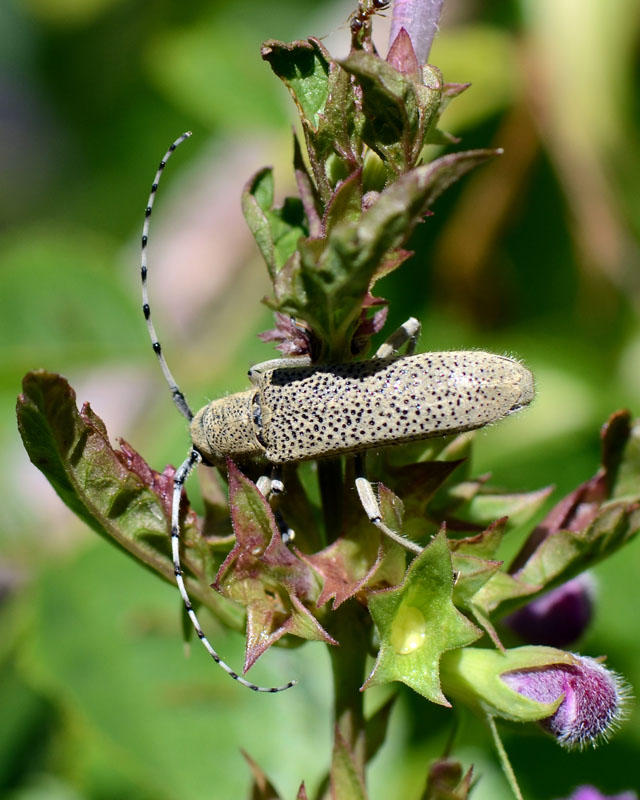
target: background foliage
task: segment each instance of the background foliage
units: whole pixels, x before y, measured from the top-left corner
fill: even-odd
[[[298,775],[313,785],[329,748],[327,655],[320,645],[270,653],[251,675],[261,683],[298,677],[301,686],[279,697],[256,696],[235,686],[196,649],[188,662],[182,657],[178,594],[91,534],[66,510],[22,451],[12,412],[22,373],[37,366],[63,372],[109,426],[133,444],[157,468],[182,461],[188,445],[185,426],[173,409],[146,338],[139,302],[137,247],[146,195],[157,161],[176,135],[189,127],[196,135],[176,156],[165,180],[152,230],[150,292],[165,351],[193,405],[245,386],[246,366],[276,354],[254,336],[271,325],[270,313],[258,302],[268,288],[263,266],[242,218],[239,199],[244,181],[263,164],[274,163],[279,194],[291,183],[289,126],[294,116],[285,91],[258,55],[262,39],[321,35],[334,54],[346,53],[349,3],[152,0],[10,0],[0,5],[2,127],[0,219],[0,374],[2,485],[0,548],[0,796],[10,798],[230,798],[246,793],[250,775],[238,748],[248,750],[287,796],[294,796]],[[412,314],[424,322],[421,349],[485,348],[520,355],[537,376],[539,397],[532,409],[477,437],[475,472],[492,471],[497,484],[532,489],[554,482],[558,497],[592,474],[598,463],[598,428],[612,410],[625,406],[640,415],[640,275],[639,20],[633,0],[607,3],[541,0],[450,0],[431,59],[450,81],[472,81],[473,87],[451,107],[442,124],[470,147],[503,146],[506,156],[465,180],[439,201],[435,215],[413,238],[416,258],[380,287],[392,301],[389,330]],[[542,738],[519,731],[506,738],[517,774],[538,798],[560,797],[581,781],[612,792],[637,786],[640,716],[636,713],[609,747],[569,756]],[[600,584],[597,617],[579,649],[587,655],[608,654],[610,665],[640,687],[640,640],[636,628],[640,558],[637,542],[595,570]],[[418,796],[427,760],[442,751],[449,711],[430,708],[439,724],[423,728],[424,700],[408,692],[393,720],[390,743],[377,759],[371,781],[373,798]],[[484,776],[474,796],[480,800],[506,792],[479,724],[469,719],[465,737],[477,745],[459,754]],[[242,662],[242,640],[212,629],[212,639],[233,665]]]

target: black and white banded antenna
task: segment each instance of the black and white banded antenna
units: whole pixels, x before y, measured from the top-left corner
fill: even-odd
[[[248,681],[240,676],[224,662],[210,643],[203,632],[187,591],[181,566],[180,549],[180,509],[183,487],[194,467],[203,460],[201,455],[196,448],[192,446],[189,455],[174,474],[171,514],[171,540],[172,558],[176,582],[186,610],[197,636],[215,662],[237,682],[256,692],[275,693],[288,689],[295,685],[297,681],[291,681],[279,687],[262,687]],[[174,151],[181,143],[191,136],[191,132],[185,132],[172,143],[160,163],[153,181],[146,209],[142,237],[141,270],[142,294],[142,308],[153,349],[156,354],[166,381],[170,389],[174,403],[182,415],[190,422],[193,418],[193,413],[171,372],[164,357],[161,346],[153,325],[148,297],[147,278],[148,274],[147,251],[151,215],[154,201],[160,179],[167,162]]]
[[[145,213],[141,246],[141,260],[142,308],[153,349],[158,359],[166,381],[169,386],[174,403],[180,412],[185,416],[188,421],[192,420],[193,414],[183,394],[180,390],[167,364],[151,318],[151,312],[148,299],[147,276],[148,272],[147,261],[147,249],[151,215],[156,194],[160,179],[167,162],[177,147],[193,134],[189,131],[184,133],[173,142],[165,154],[158,167],[151,189]]]

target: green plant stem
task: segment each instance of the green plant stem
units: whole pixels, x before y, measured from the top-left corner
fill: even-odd
[[[342,458],[333,458],[318,461],[318,477],[324,526],[327,543],[331,543],[339,536],[341,528],[343,485]]]
[[[494,743],[497,750],[503,771],[513,793],[517,800],[524,800],[512,767],[505,749],[498,733],[495,720],[492,716],[487,715],[486,720],[491,732]]]
[[[340,646],[330,646],[330,651],[334,689],[334,720],[336,734],[340,735],[353,757],[353,765],[364,782],[366,759],[366,744],[363,693],[359,690],[363,683],[368,645],[368,629],[366,611],[354,600],[350,600],[341,606],[335,614],[335,620],[330,633],[340,642]]]

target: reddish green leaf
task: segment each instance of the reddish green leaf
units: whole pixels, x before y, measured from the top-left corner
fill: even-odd
[[[236,544],[220,568],[214,586],[223,596],[242,605],[247,612],[247,641],[244,667],[245,671],[272,645],[287,633],[303,638],[335,644],[335,640],[325,631],[309,609],[309,605],[315,604],[319,594],[318,582],[310,568],[285,546],[277,526],[270,506],[254,484],[228,458],[229,498],[233,526],[236,536]]]
[[[118,451],[112,448],[103,422],[86,403],[78,413],[75,393],[63,377],[43,370],[26,374],[17,406],[18,423],[25,447],[33,463],[43,472],[63,501],[95,531],[111,541],[169,581],[174,583],[174,569],[170,553],[169,529],[170,499],[174,470],[168,466],[162,474],[152,470],[138,453],[124,441]],[[213,571],[213,554],[200,535],[195,515],[185,504],[182,533],[185,577],[191,595],[236,628],[240,623],[240,616],[207,587],[207,578]]]

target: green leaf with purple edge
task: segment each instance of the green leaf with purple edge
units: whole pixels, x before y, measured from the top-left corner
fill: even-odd
[[[362,171],[358,169],[347,178],[339,183],[326,208],[322,224],[324,236],[329,236],[337,225],[356,223],[362,214]]]
[[[363,519],[351,525],[331,544],[319,552],[311,555],[299,554],[300,558],[310,565],[322,579],[323,587],[317,602],[319,608],[333,598],[332,608],[335,609],[366,586],[379,564],[382,552],[379,533],[362,514]]]
[[[330,545],[317,553],[306,555],[298,552],[299,557],[311,566],[320,576],[324,585],[317,602],[319,608],[332,599],[334,610],[347,600],[365,589],[385,587],[398,584],[403,578],[406,565],[406,551],[387,537],[383,537],[367,518],[358,503],[354,503],[351,490],[347,489],[342,515],[342,527],[340,536]],[[379,503],[383,521],[393,529],[401,531],[401,501],[381,484],[379,490]],[[351,485],[345,480],[345,487]]]
[[[388,166],[392,174],[400,175],[413,167],[422,147],[422,139],[418,136],[420,121],[420,111],[414,81],[375,55],[361,50],[356,50],[339,63],[343,69],[355,77],[362,90],[362,110],[360,134],[364,142],[381,157]]]
[[[320,196],[308,169],[303,156],[301,146],[297,135],[294,131],[293,137],[294,151],[293,164],[297,188],[303,206],[309,229],[309,236],[313,237],[320,236],[322,231],[321,225],[322,205]]]
[[[78,413],[75,393],[66,380],[58,375],[39,370],[27,374],[23,381],[23,392],[17,403],[18,426],[31,461],[42,471],[65,504],[92,529],[150,568],[172,584],[175,580],[170,550],[169,527],[173,469],[169,468],[162,474],[156,472],[124,441],[119,451],[112,448],[103,422],[86,403]],[[185,509],[183,520],[183,564],[189,593],[236,629],[241,623],[240,616],[207,587],[207,576],[215,571],[212,553],[200,535],[194,513]]]
[[[523,567],[513,575],[519,581],[539,585],[547,589],[561,584],[608,556],[626,544],[640,532],[640,502],[610,501],[602,505],[596,517],[581,530],[560,530],[543,540]]]
[[[272,645],[288,633],[303,639],[321,641],[332,644],[337,643],[323,628],[305,604],[316,604],[320,585],[309,567],[287,548],[283,542],[270,506],[256,486],[228,459],[229,494],[232,522],[236,537],[236,544],[221,566],[214,585],[223,596],[240,604],[246,609],[247,617],[245,671]]]
[[[365,787],[365,779],[358,768],[355,756],[336,725],[335,731],[331,770],[330,774],[331,796],[332,800],[367,800],[368,796]]]
[[[483,531],[477,534],[462,538],[456,539],[450,539],[450,546],[453,553],[456,554],[472,556],[479,558],[492,559],[497,553],[504,536],[509,517],[503,517],[494,521]]]
[[[529,536],[510,566],[508,576],[504,573],[488,584],[476,595],[474,602],[486,612],[492,611],[499,607],[501,616],[522,604],[522,599],[562,584],[626,544],[640,531],[640,462],[637,458],[636,442],[627,412],[619,412],[611,416],[602,433],[602,467],[594,477],[583,483],[556,504]],[[623,499],[616,496],[619,477],[625,486]],[[613,493],[614,499],[605,499]],[[530,595],[524,590],[528,586]]]
[[[442,530],[411,563],[404,581],[399,587],[372,593],[369,598],[369,609],[378,629],[381,643],[375,666],[364,687],[392,681],[402,681],[431,701],[446,706],[450,705],[440,689],[439,663],[443,652],[470,644],[481,636],[481,631],[454,607],[452,600],[453,584],[451,556],[446,536]]]

